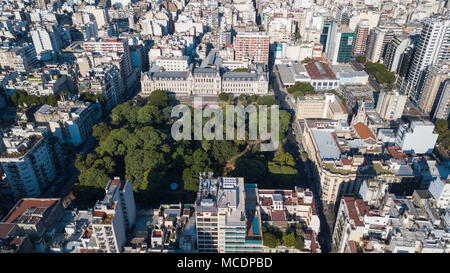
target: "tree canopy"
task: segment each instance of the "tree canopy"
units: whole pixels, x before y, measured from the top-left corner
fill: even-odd
[[[148,98],[148,103],[151,105],[159,107],[167,107],[168,105],[169,98],[167,92],[166,92],[162,90],[156,90],[152,92],[151,93]]]
[[[307,94],[313,94],[315,93],[314,88],[310,83],[304,82],[297,82],[292,86],[291,86],[287,89],[288,93],[292,94],[295,97],[303,96]]]
[[[232,72],[248,72],[248,68],[236,68],[231,71]]]
[[[219,99],[222,101],[228,101],[229,97],[228,94],[224,93],[220,93],[219,95]]]
[[[438,141],[444,148],[448,150],[450,146],[450,131],[448,125],[448,121],[444,119],[439,119],[441,120],[437,120],[435,124],[435,132],[439,134],[438,137]]]

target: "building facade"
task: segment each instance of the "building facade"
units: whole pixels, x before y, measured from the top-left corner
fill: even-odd
[[[100,252],[115,253],[123,252],[122,251],[127,241],[126,236],[128,232],[131,232],[136,220],[136,210],[131,180],[129,181],[121,180],[118,176],[109,181],[105,189],[105,196],[103,200],[99,200],[94,206],[92,228],[93,226],[93,234],[97,242]]]
[[[200,182],[195,207],[197,247],[199,252],[239,253],[246,252],[262,252],[262,241],[261,214],[259,206],[257,188],[254,184],[244,184],[243,178],[220,177],[216,179],[210,177],[208,178],[200,178]]]
[[[65,165],[64,157],[58,139],[52,136],[47,127],[36,127],[29,123],[27,128],[13,127],[12,130],[3,134],[3,141],[6,148],[6,151],[0,155],[0,162],[6,174],[10,186],[16,199],[27,197],[35,197],[47,189],[58,177],[62,177],[64,173]]]
[[[407,96],[398,92],[392,92],[382,91],[379,96],[377,104],[376,110],[380,117],[386,120],[395,120],[401,118],[403,113],[407,98]]]
[[[251,59],[255,63],[259,63],[268,64],[269,54],[269,42],[270,38],[266,33],[260,32],[246,32],[237,34],[234,40],[235,60],[242,61],[246,59]]]

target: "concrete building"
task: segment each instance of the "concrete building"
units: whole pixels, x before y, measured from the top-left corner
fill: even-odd
[[[450,183],[448,179],[441,179],[440,177],[436,177],[436,178],[432,180],[430,184],[428,189],[436,201],[436,206],[439,208],[445,209],[449,209],[450,207]]]
[[[258,192],[261,209],[261,216],[262,220],[272,226],[276,226],[283,230],[290,224],[301,223],[305,225],[309,229],[313,230],[318,235],[320,228],[320,222],[318,218],[313,196],[311,190],[302,188],[295,187],[294,190],[285,190],[259,189]]]
[[[366,46],[370,27],[369,20],[365,19],[361,19],[357,25],[355,31],[355,39],[353,45],[352,51],[354,55],[361,55],[365,54],[366,50]]]
[[[189,57],[187,56],[183,56],[181,57],[175,57],[171,58],[165,57],[157,58],[154,62],[155,65],[162,68],[166,71],[185,71],[189,69]]]
[[[121,60],[120,63],[120,69],[123,78],[127,77],[131,75],[133,71],[131,59],[130,50],[127,39],[111,38],[106,38],[104,39],[94,40],[88,41],[83,43],[83,48],[86,52],[90,52],[97,53],[104,55],[113,54],[119,55]]]
[[[335,253],[344,253],[350,250],[346,249],[350,247],[350,241],[354,241],[358,242],[362,239],[364,232],[365,225],[364,220],[365,215],[369,212],[369,207],[364,203],[363,199],[355,197],[343,197],[341,200],[338,213],[336,217],[335,226],[333,231],[332,240],[333,241],[332,250]]]
[[[434,133],[434,126],[431,122],[425,121],[413,121],[408,124],[403,124],[398,128],[396,138],[397,143],[405,153],[427,154],[432,152],[436,143],[438,137],[438,133]],[[428,141],[423,141],[425,139]]]
[[[401,56],[406,49],[409,45],[411,41],[409,37],[407,36],[397,36],[397,35],[392,38],[392,40],[388,42],[386,49],[386,53],[384,59],[384,64],[386,65],[386,69],[392,72],[396,72],[399,66]]]
[[[0,235],[2,232],[3,228],[8,228],[8,233],[16,233],[15,241],[10,242],[9,247],[15,244],[16,251],[33,252],[44,252],[48,250],[48,247],[43,239],[48,229],[58,221],[63,214],[63,207],[61,199],[57,198],[24,198],[17,202],[0,223]],[[15,229],[14,231],[10,230],[13,228]]]
[[[60,102],[58,107],[54,107],[45,104],[36,111],[34,115],[36,121],[48,123],[51,131],[53,135],[59,138],[60,142],[65,143],[70,143],[77,146],[85,142],[91,135],[92,131],[92,126],[101,118],[101,108],[99,104],[93,104],[89,102],[82,102],[72,103],[66,101],[64,104]]]
[[[446,65],[432,65],[427,68],[427,70],[425,78],[421,93],[420,92],[418,104],[420,110],[427,114],[433,114],[435,111],[440,98],[444,90],[444,85],[446,80],[450,79],[450,68]]]
[[[52,136],[47,127],[37,127],[32,124],[28,124],[26,128],[18,127],[13,127],[8,131],[3,134],[3,142],[7,150],[0,155],[0,162],[16,199],[27,197],[35,197],[47,189],[56,179],[64,174],[65,164],[60,145],[58,139]]]
[[[131,181],[122,180],[118,177],[113,178],[115,179],[109,181],[105,189],[105,196],[103,200],[99,200],[94,206],[92,228],[93,226],[93,233],[98,245],[100,252],[115,253],[121,253],[126,243],[126,234],[132,231],[136,218],[136,209]]]
[[[347,63],[350,61],[350,57],[352,53],[352,49],[353,45],[354,35],[353,31],[346,26],[337,27],[334,23],[330,36],[330,45],[327,49],[326,54],[327,60],[332,64],[343,63]]]
[[[422,30],[418,44],[414,54],[409,72],[406,79],[408,83],[407,94],[411,97],[413,101],[418,102],[420,99],[422,90],[420,82],[424,75],[423,74],[427,67],[433,64],[446,64],[450,63],[450,56],[448,53],[450,46],[450,18],[445,18],[439,15],[434,17],[429,18],[424,21]]]
[[[35,66],[37,62],[37,58],[35,50],[32,44],[25,44],[19,47],[2,47],[0,50],[0,68],[7,70],[11,69],[18,72],[23,73],[29,73]]]
[[[221,92],[234,95],[249,94],[264,95],[268,93],[268,75],[261,68],[256,71],[248,72],[225,72],[222,76],[218,69],[210,67],[201,67],[185,71],[152,71],[142,74],[141,79],[141,96],[147,96],[152,92],[156,90],[163,90],[172,95],[181,95],[218,96]]]
[[[222,85],[221,92],[238,96],[238,95],[243,94],[250,95],[248,94],[264,95],[268,93],[269,85],[268,87],[269,82],[266,73],[261,71],[259,72],[248,73],[250,72],[229,72],[225,73],[222,77]]]
[[[380,117],[386,120],[395,120],[401,118],[403,113],[407,98],[407,96],[396,91],[392,92],[382,91],[379,96],[377,104],[376,110]]]
[[[348,114],[344,107],[337,97],[333,94],[326,94],[322,95],[308,95],[297,98],[297,104],[296,115],[297,119],[318,118],[322,118],[334,120],[341,120],[346,121],[348,117]]]
[[[397,35],[401,34],[403,30],[401,27],[394,25],[388,25],[384,26],[379,26],[371,30],[368,40],[366,55],[368,60],[372,62],[378,62],[384,59],[385,52],[386,46],[393,37],[397,34]]]
[[[196,233],[198,252],[205,252],[233,253],[248,252],[262,252],[262,246],[261,211],[260,213],[258,190],[256,184],[244,184],[244,179],[235,177],[205,178],[201,177],[195,205]]]
[[[103,64],[102,67],[97,67],[90,71],[89,70],[88,81],[87,83],[89,87],[88,91],[97,94],[101,94],[105,98],[106,104],[106,110],[110,110],[122,102],[124,95],[125,91],[125,87],[124,87],[120,69],[116,65],[112,64]]]
[[[325,90],[338,89],[339,85],[339,81],[329,66],[329,65],[323,62],[315,61],[304,65],[305,69],[306,69],[310,79],[311,84],[315,90]]]
[[[234,39],[235,60],[241,61],[245,59],[251,59],[255,63],[259,63],[268,64],[269,54],[269,42],[270,38],[266,33],[260,32],[246,32],[244,33],[238,33]]]
[[[30,31],[33,43],[38,59],[47,60],[52,57],[54,53],[59,52],[61,46],[60,42],[59,37],[54,31],[50,31],[46,29],[38,29]],[[43,55],[49,52],[49,56],[45,56]]]
[[[444,82],[443,90],[439,98],[433,117],[434,120],[441,119],[447,119],[449,115],[450,103],[450,80],[446,80],[445,84]]]

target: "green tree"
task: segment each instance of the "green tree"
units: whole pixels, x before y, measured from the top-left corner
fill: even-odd
[[[96,188],[105,188],[109,180],[109,178],[106,173],[105,170],[91,167],[83,172],[80,173],[79,178],[80,184],[84,186],[92,186]]]
[[[293,246],[297,249],[301,251],[304,249],[304,241],[301,236],[297,236],[295,239],[294,244]]]
[[[301,61],[302,64],[307,63],[308,63],[312,62],[316,59],[309,57],[306,58]]]
[[[363,55],[358,55],[355,57],[356,61],[357,61],[362,64],[365,64],[366,62],[366,57]]]
[[[238,147],[236,147],[232,141],[220,140],[215,140],[214,142],[213,140],[212,151],[212,155],[215,160],[221,164],[224,164],[230,159],[234,156],[238,154],[239,150]]]
[[[282,239],[283,244],[287,247],[290,247],[294,246],[295,242],[295,234],[292,232],[288,234],[286,233],[284,233]]]
[[[206,152],[207,152],[211,149],[212,145],[210,141],[204,140],[202,140],[201,143],[202,149]]]
[[[293,94],[294,97],[303,96],[307,94],[314,94],[314,88],[310,83],[304,82],[296,82],[295,84],[287,89],[288,93]]]
[[[153,171],[162,171],[166,169],[166,164],[163,153],[144,151],[146,150],[135,150],[135,151],[127,153],[125,157],[126,179],[133,181],[133,189],[146,190],[148,185],[148,181],[147,176]]]
[[[228,101],[229,97],[228,94],[224,93],[220,93],[219,95],[219,99],[222,101]]]
[[[261,161],[252,159],[238,159],[235,165],[235,169],[231,175],[237,177],[244,177],[244,181],[247,183],[251,183],[260,184],[261,181],[265,179],[266,175],[266,169],[265,165]]]
[[[230,72],[248,72],[248,68],[235,68],[237,69],[234,69]]]
[[[151,105],[163,108],[168,106],[169,97],[168,96],[167,92],[166,92],[162,90],[156,90],[152,92],[151,93],[148,98],[148,103]]]
[[[148,125],[154,122],[157,123],[161,123],[163,118],[161,112],[158,108],[158,107],[151,105],[145,105],[138,110],[137,115],[137,122],[141,124],[145,124]]]
[[[268,95],[264,96],[259,96],[257,99],[257,104],[260,105],[272,106],[273,105],[278,105],[279,103],[275,98],[275,97],[271,95]]]
[[[240,102],[246,102],[247,100],[247,95],[245,94],[241,94],[238,98]]]
[[[109,134],[111,130],[111,127],[105,123],[104,122],[100,122],[100,123],[94,125],[92,131],[92,135],[99,141],[103,141]]]
[[[269,247],[270,248],[276,248],[276,247],[281,245],[281,242],[279,238],[278,238],[273,234],[269,232],[263,232],[263,243],[264,245]]]
[[[249,102],[252,103],[256,103],[258,98],[258,96],[256,95],[251,95],[249,99]]]
[[[128,101],[118,105],[118,106],[112,109],[110,116],[111,120],[111,124],[116,126],[120,126],[126,123],[135,124],[137,121],[137,113],[138,109],[131,104],[132,103]]]

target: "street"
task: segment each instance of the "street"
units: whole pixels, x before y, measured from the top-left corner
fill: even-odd
[[[298,121],[292,120],[291,124],[286,137],[287,141],[284,147],[285,151],[290,153],[294,158],[296,165],[295,166],[302,180],[298,182],[299,186],[309,187],[312,191],[314,195],[316,209],[321,225],[318,239],[322,252],[326,253],[331,251],[331,231],[325,216],[322,202],[320,196],[320,183],[313,174],[311,168],[312,160],[302,158],[301,153],[305,150],[301,142],[301,130]],[[291,103],[285,99],[289,95],[282,86],[277,74],[272,74],[270,78],[274,89],[275,95],[280,101],[280,109],[286,110],[295,114],[295,104]]]

